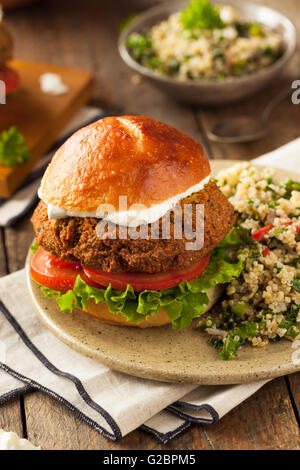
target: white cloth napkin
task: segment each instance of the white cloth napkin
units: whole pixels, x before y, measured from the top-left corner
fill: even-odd
[[[22,270],[0,279],[0,339],[1,343],[0,370],[0,404],[15,395],[28,390],[28,386],[42,391],[55,398],[107,437],[115,440],[144,424],[144,428],[153,433],[165,442],[185,428],[192,422],[213,423],[262,386],[265,382],[254,383],[245,385],[217,387],[186,384],[172,384],[136,378],[122,373],[113,371],[107,367],[79,354],[60,341],[41,324],[31,304],[25,281],[25,271]]]
[[[252,163],[258,164],[264,166],[269,166],[289,171],[300,174],[300,137],[294,140],[271,152],[265,154],[257,158],[252,160]]]
[[[209,424],[216,421],[263,386],[266,381],[230,386],[201,386],[186,384],[170,384],[137,378],[114,371],[94,361],[79,354],[62,343],[41,324],[33,310],[27,293],[24,269],[0,279],[0,403],[28,390],[37,389],[52,396],[109,439],[116,440],[141,426],[143,430],[150,432],[165,443],[189,426],[192,422]],[[300,138],[282,148],[255,160],[256,163],[299,171]]]

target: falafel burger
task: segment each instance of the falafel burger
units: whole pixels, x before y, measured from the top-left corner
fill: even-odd
[[[218,299],[220,287],[239,275],[243,268],[243,261],[238,250],[241,244],[234,228],[236,217],[233,207],[220,190],[211,175],[210,164],[201,146],[188,136],[172,127],[144,116],[106,117],[79,130],[69,138],[55,154],[43,177],[39,193],[41,199],[32,217],[36,240],[32,246],[31,277],[41,288],[46,296],[56,302],[61,310],[72,311],[78,309],[104,322],[117,325],[145,327],[160,326],[171,323],[174,329],[184,328],[208,309]]]

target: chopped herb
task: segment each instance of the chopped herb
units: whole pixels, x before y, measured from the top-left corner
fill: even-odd
[[[263,34],[262,28],[260,24],[258,23],[248,23],[247,28],[250,35],[250,36],[255,37],[261,37]]]
[[[215,327],[216,326],[216,322],[211,317],[207,317],[205,320],[199,323],[198,328],[202,329],[211,328]]]
[[[274,55],[274,51],[270,46],[266,46],[268,47],[265,47],[262,51],[263,54],[269,56],[273,57]]]
[[[276,200],[274,199],[270,201],[266,204],[271,208],[276,208],[279,204],[280,203]]]
[[[294,181],[290,179],[285,182],[284,187],[286,191],[284,195],[283,194],[283,198],[288,199],[290,199],[292,195],[292,191],[300,191],[300,183]]]
[[[215,49],[213,53],[213,58],[216,59],[224,59],[224,55],[222,51],[219,49]]]
[[[261,327],[262,327],[266,325],[266,321],[265,312],[260,312],[262,313],[259,313],[255,319],[255,321],[257,324],[258,322]]]
[[[276,191],[268,185],[266,188],[266,190],[271,192],[276,195],[277,195]]]
[[[287,330],[285,334],[285,336],[293,338],[293,339],[297,337],[299,333],[299,329],[298,329],[296,324],[292,322],[288,321],[282,320],[279,325],[280,328],[283,328]]]
[[[274,342],[274,343],[278,342],[283,338],[278,335],[277,335],[273,338],[269,338],[270,342]]]
[[[292,285],[291,283],[293,289],[297,292],[300,293],[300,280],[296,278],[292,281]]]
[[[137,33],[134,33],[130,34],[126,41],[126,46],[129,50],[133,58],[137,60],[141,59],[143,55],[147,50],[151,48],[151,41],[147,35]]]
[[[275,269],[278,274],[282,269],[282,267],[278,266],[275,262],[273,269],[274,267],[274,271]]]
[[[231,69],[234,71],[238,71],[243,70],[246,66],[246,61],[242,60],[240,60],[236,61],[236,62],[232,64]]]
[[[258,328],[256,322],[248,322],[247,324],[242,326],[239,328],[234,328],[227,336],[220,352],[219,353],[219,357],[224,360],[229,360],[233,358],[237,353],[237,349],[248,339],[257,336],[258,332]]]
[[[30,159],[30,152],[22,134],[20,132],[15,126],[11,126],[8,130],[4,131],[0,134],[0,163],[10,167],[23,164]]]
[[[300,257],[298,257],[286,263],[288,265],[293,267],[297,267],[297,264],[300,263]]]
[[[223,343],[221,339],[217,338],[216,338],[212,337],[214,338],[209,338],[208,343],[214,347],[216,349],[218,349],[222,347],[223,345]]]
[[[232,312],[236,315],[240,317],[243,317],[247,311],[249,307],[249,305],[248,303],[244,301],[240,301],[232,308]]]
[[[175,59],[169,67],[168,69],[168,73],[169,75],[173,75],[175,73],[179,71],[181,65],[180,61],[179,61]]]
[[[250,258],[254,259],[258,259],[261,255],[261,253],[259,249],[260,248],[256,248],[252,250],[251,253]]]
[[[161,66],[161,62],[157,55],[152,55],[148,58],[147,62],[147,66],[152,69],[157,69]]]
[[[274,231],[274,237],[278,237],[276,236],[282,233],[287,231],[288,229],[285,227],[281,227],[277,229]]]
[[[287,317],[290,322],[296,323],[296,318],[297,320],[298,313],[300,309],[300,305],[292,304],[287,314]]]

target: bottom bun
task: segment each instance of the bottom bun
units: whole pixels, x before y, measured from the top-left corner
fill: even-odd
[[[105,323],[115,325],[131,327],[137,327],[142,328],[163,326],[171,323],[171,321],[165,310],[162,308],[159,309],[157,313],[153,316],[149,315],[147,319],[138,324],[128,321],[121,313],[115,314],[110,312],[106,303],[104,302],[100,302],[97,304],[92,300],[87,301],[87,310],[83,312]],[[218,300],[223,290],[223,286],[217,286],[210,289],[207,293],[210,301],[203,313],[207,312]]]

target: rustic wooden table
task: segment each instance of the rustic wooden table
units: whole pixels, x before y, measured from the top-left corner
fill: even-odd
[[[122,62],[117,53],[117,40],[119,24],[128,14],[138,11],[151,1],[98,1],[44,0],[30,7],[7,13],[6,20],[14,35],[16,44],[16,56],[21,59],[87,69],[95,74],[96,81],[93,103],[128,114],[133,113],[145,114],[175,126],[201,142],[211,158],[250,159],[278,147],[300,135],[300,106],[292,105],[289,98],[282,102],[273,113],[270,122],[270,131],[267,137],[253,143],[240,145],[210,144],[206,137],[206,130],[217,117],[241,113],[259,113],[264,103],[279,88],[277,83],[247,102],[227,109],[189,109],[176,104],[143,81],[137,85],[132,73]],[[156,439],[141,431],[133,432],[118,443],[111,443],[78,419],[55,401],[39,392],[30,393],[0,407],[0,428],[14,431],[46,449],[250,449],[300,449],[299,429],[300,399],[300,373],[274,380],[216,424],[209,426],[194,426],[187,432],[179,436],[166,446],[158,443]],[[0,274],[4,275],[23,267],[26,254],[33,235],[29,217],[13,227],[0,232]],[[299,33],[300,27],[299,0],[260,0],[259,3],[274,7],[286,14],[296,23]],[[295,56],[289,71],[290,75],[300,71],[300,53]]]

